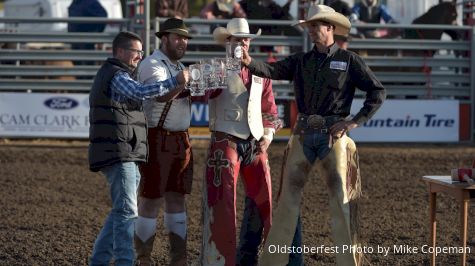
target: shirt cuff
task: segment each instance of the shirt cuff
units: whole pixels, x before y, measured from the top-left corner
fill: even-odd
[[[263,138],[265,138],[270,141],[271,143],[273,139],[273,135],[275,134],[275,129],[273,128],[264,128],[264,133]]]

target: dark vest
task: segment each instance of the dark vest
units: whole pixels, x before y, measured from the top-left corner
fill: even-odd
[[[89,150],[89,166],[92,171],[98,171],[102,168],[118,162],[145,162],[147,159],[147,131],[145,118],[142,107],[142,103],[131,100],[122,103],[115,101],[111,98],[111,94],[110,83],[116,72],[121,70],[127,72],[132,75],[132,71],[127,66],[116,59],[108,58],[98,71],[91,89],[89,97],[90,111],[89,115],[90,127],[89,137],[90,141]]]

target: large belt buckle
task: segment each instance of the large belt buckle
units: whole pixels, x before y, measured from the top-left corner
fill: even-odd
[[[325,128],[325,118],[320,115],[312,114],[314,115],[309,115],[307,119],[307,126],[310,128],[317,129],[321,129]]]

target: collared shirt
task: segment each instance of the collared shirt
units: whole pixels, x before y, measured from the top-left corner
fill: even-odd
[[[350,111],[356,88],[366,92],[366,98],[360,111],[351,119],[358,124],[364,123],[373,116],[376,111],[382,104],[386,96],[385,90],[374,74],[359,56],[353,52],[341,49],[334,43],[329,49],[328,53],[321,53],[315,48],[306,53],[297,53],[277,62],[271,63],[258,62],[254,59],[248,67],[253,74],[278,80],[288,80],[293,81],[298,111],[305,114],[318,114],[324,116],[340,116],[344,118],[350,115]]]
[[[175,76],[182,70],[184,69],[184,65],[180,62],[174,63],[160,50],[155,50],[152,55],[145,58],[138,67],[137,76],[138,80],[145,84],[154,83],[158,81],[163,81]],[[185,90],[171,101],[170,108],[167,113],[162,127],[169,131],[184,131],[189,128],[191,120],[191,105],[189,97],[189,91]],[[154,99],[149,99],[144,101],[144,111],[147,118],[147,123],[149,127],[157,127],[163,112],[165,106],[167,102],[159,102]]]
[[[157,97],[165,95],[172,89],[178,85],[176,78],[172,77],[166,80],[152,83],[148,84],[143,84],[136,81],[125,71],[118,71],[114,76],[111,82],[111,95],[112,99],[119,102],[123,102],[128,99],[131,99],[137,101],[142,101],[148,98]]]

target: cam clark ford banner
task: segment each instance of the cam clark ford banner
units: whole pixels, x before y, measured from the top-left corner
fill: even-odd
[[[350,131],[351,138],[357,141],[370,142],[455,142],[459,141],[459,101],[453,100],[386,100],[382,106],[374,116],[367,122],[363,125]],[[353,103],[350,114],[355,115],[363,105],[363,100],[358,100]]]
[[[88,99],[88,94],[21,93],[0,93],[0,137],[49,137],[72,138],[88,138],[89,126],[88,116],[89,112]],[[459,141],[459,102],[454,100],[386,100],[382,107],[370,121],[350,132],[352,138],[357,141],[368,142],[455,142]],[[194,134],[193,137],[209,137],[208,122],[208,106],[204,103],[194,103],[192,107],[192,120],[193,130],[200,129],[200,134]],[[290,128],[290,101],[278,101],[279,117],[284,120],[286,125]],[[354,116],[363,104],[363,100],[355,100],[350,113]],[[287,128],[280,131],[277,137],[281,139],[287,139],[290,134],[289,129]]]
[[[88,116],[89,112],[88,99],[88,94],[64,94],[42,93],[0,93],[0,136],[5,137],[53,137],[76,138],[87,138],[89,133],[89,123]]]

